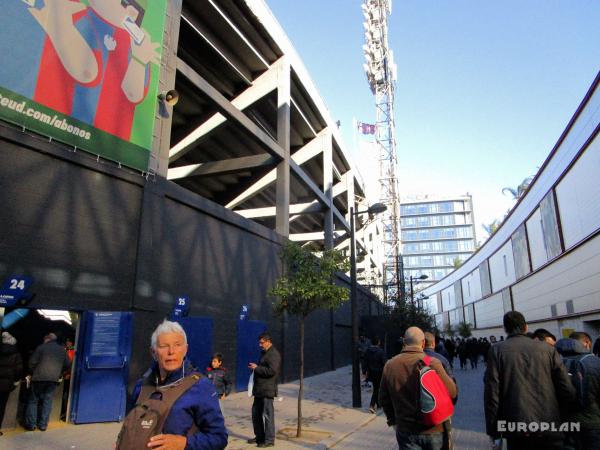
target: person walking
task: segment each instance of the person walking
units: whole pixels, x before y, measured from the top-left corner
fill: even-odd
[[[448,354],[448,359],[449,365],[453,370],[453,360],[456,355],[456,348],[455,343],[453,338],[449,338],[445,340],[445,347]]]
[[[57,336],[53,333],[48,333],[43,340],[43,344],[37,347],[29,360],[29,368],[32,373],[31,378],[31,391],[27,402],[25,414],[25,429],[32,432],[37,427],[40,431],[45,431],[48,426],[49,417],[52,409],[53,397],[54,393],[65,370],[70,367],[70,361],[64,347],[57,343]]]
[[[562,449],[564,436],[560,433],[551,431],[540,431],[542,424],[547,424],[555,430],[560,428],[562,414],[572,407],[576,399],[575,391],[568,374],[555,348],[545,343],[526,337],[527,325],[521,312],[511,311],[504,315],[503,324],[508,337],[505,342],[499,342],[490,348],[485,376],[484,403],[487,434],[493,439],[506,438],[509,450]]]
[[[453,371],[451,365],[449,361],[446,357],[439,353],[435,352],[435,336],[429,332],[424,333],[425,340],[425,344],[424,353],[432,357],[437,359],[441,362],[444,369],[449,376],[453,378]]]
[[[278,394],[278,380],[281,364],[281,357],[277,349],[273,346],[271,334],[265,332],[259,336],[259,345],[262,351],[261,357],[258,363],[251,363],[247,366],[253,371],[254,377],[253,393],[254,398],[252,409],[252,419],[255,437],[247,441],[250,443],[256,443],[259,448],[273,447],[275,443],[275,416],[273,400]]]
[[[358,353],[361,372],[363,376],[363,388],[369,385],[367,378],[367,370],[365,357],[367,349],[371,346],[371,340],[361,334],[358,341],[357,345],[357,349]]]
[[[417,327],[411,327],[406,330],[404,337],[405,345],[401,353],[388,361],[385,366],[382,377],[379,397],[381,405],[386,416],[388,425],[395,427],[399,450],[442,450],[444,443],[444,430],[443,423],[432,427],[425,425],[421,420],[421,412],[418,406],[419,384],[418,365],[425,357],[425,336],[422,330]],[[431,369],[435,370],[446,387],[451,398],[455,398],[457,394],[456,385],[446,372],[438,359],[431,358],[430,365]]]
[[[577,398],[577,404],[568,417],[569,422],[580,424],[580,431],[568,434],[567,439],[573,448],[580,450],[600,450],[600,358],[592,354],[592,340],[588,333],[582,332],[572,332],[569,338],[557,341],[555,346],[561,356],[576,390]]]
[[[467,347],[466,339],[462,339],[464,340],[461,340],[458,346],[457,351],[459,357],[460,365],[461,370],[462,370],[466,369],[467,365],[468,352]]]
[[[179,323],[165,320],[152,332],[150,349],[155,362],[142,378],[137,381],[130,398],[130,405],[136,405],[129,411],[117,440],[116,450],[128,450],[134,448],[147,448],[161,450],[222,450],[227,446],[228,437],[215,389],[211,381],[197,372],[185,358],[188,348],[186,333]],[[151,425],[158,412],[157,422],[162,425],[153,436],[147,436],[147,430]],[[139,425],[140,420],[149,410],[155,415],[148,414],[148,418]],[[152,409],[144,403],[154,401]]]
[[[470,338],[467,342],[466,346],[468,358],[470,362],[471,369],[477,369],[478,365],[479,352],[478,349],[478,343],[476,338]]]
[[[17,341],[12,335],[7,332],[2,332],[0,348],[0,429],[2,424],[8,399],[11,393],[15,388],[22,374],[23,368],[22,359],[16,345]],[[0,430],[0,437],[2,433]]]
[[[379,400],[379,392],[381,379],[383,371],[387,358],[384,351],[381,347],[381,342],[378,336],[372,338],[372,343],[365,353],[366,377],[366,381],[373,383],[373,390],[371,398],[369,411],[374,414],[376,413],[380,405]]]

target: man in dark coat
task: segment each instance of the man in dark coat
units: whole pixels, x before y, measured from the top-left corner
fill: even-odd
[[[580,425],[580,432],[573,432],[569,437],[572,444],[576,443],[575,447],[579,449],[591,450],[600,448],[600,358],[591,353],[592,345],[591,337],[586,332],[573,332],[568,339],[561,339],[557,341],[555,347],[561,356],[576,389],[578,400],[577,406],[570,414],[569,421]]]
[[[365,353],[366,379],[373,384],[373,391],[370,403],[370,412],[375,414],[380,405],[379,402],[379,391],[382,374],[387,358],[384,351],[380,346],[381,341],[377,335],[372,340],[372,344]]]
[[[25,415],[25,429],[32,432],[37,426],[42,432],[46,430],[52,406],[54,392],[59,384],[59,380],[66,369],[70,368],[70,361],[64,347],[56,342],[57,336],[53,333],[49,333],[44,338],[44,343],[36,348],[29,361],[29,367],[32,372],[30,397],[27,403]]]
[[[16,345],[16,339],[7,332],[2,332],[2,342],[0,345],[0,427],[3,421],[6,405],[10,394],[15,388],[15,384],[21,377],[23,368],[21,356]],[[3,434],[0,431],[0,436]]]
[[[505,314],[503,321],[505,330],[508,336],[507,340],[492,346],[489,353],[485,379],[484,399],[487,434],[494,439],[506,436],[509,450],[532,449],[562,449],[564,436],[559,432],[552,430],[559,430],[561,425],[561,417],[576,401],[575,391],[567,372],[555,348],[526,336],[527,328],[523,315],[515,310]]]
[[[275,437],[275,421],[273,400],[278,395],[277,388],[278,380],[281,364],[281,357],[279,353],[272,343],[272,336],[268,333],[264,333],[259,336],[259,345],[262,350],[262,355],[258,363],[251,363],[247,366],[253,371],[254,377],[252,415],[253,426],[255,434],[255,438],[249,440],[249,443],[257,443],[258,448],[274,447]]]

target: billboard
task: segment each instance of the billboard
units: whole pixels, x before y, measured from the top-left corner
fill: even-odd
[[[3,0],[0,21],[0,118],[100,156],[143,171],[147,170],[152,144],[154,120],[157,99],[160,62],[167,0]]]

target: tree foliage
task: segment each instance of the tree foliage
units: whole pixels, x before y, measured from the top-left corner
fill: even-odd
[[[527,191],[534,177],[533,176],[529,176],[522,181],[516,188],[506,187],[502,189],[502,192],[505,196],[508,192],[512,196],[514,200],[519,200]]]
[[[462,322],[458,324],[457,330],[458,332],[461,337],[466,339],[472,335],[472,326],[470,323]]]
[[[284,264],[284,271],[283,275],[268,293],[277,299],[273,302],[273,307],[276,313],[280,314],[284,312],[304,318],[317,309],[326,308],[336,308],[349,298],[349,292],[348,288],[336,285],[334,281],[336,272],[343,273],[349,271],[349,261],[339,250],[324,250],[319,258],[308,250],[293,242],[288,242],[283,248],[281,257]]]
[[[495,233],[502,223],[502,220],[496,219],[494,219],[491,223],[487,224],[482,224],[482,226],[486,232],[487,232],[490,237]]]
[[[448,337],[453,338],[455,335],[457,331],[457,329],[456,329],[448,322],[445,327],[444,329],[444,333],[446,337]]]
[[[425,331],[429,331],[436,334],[436,329],[435,318],[425,309],[412,304],[411,302],[398,302],[386,317],[385,325],[386,331],[391,332],[393,331],[403,336],[406,330],[406,329],[412,326],[416,326]]]

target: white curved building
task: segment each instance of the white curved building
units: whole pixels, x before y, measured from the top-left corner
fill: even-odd
[[[589,332],[594,338],[600,334],[600,139],[598,135],[600,119],[600,73],[590,89],[525,194],[515,206],[496,233],[470,258],[459,268],[439,282],[422,291],[426,295],[425,306],[435,315],[437,326],[442,330],[449,324],[455,326],[464,321],[473,325],[475,336],[503,335],[502,320],[505,311],[516,310],[523,313],[531,329],[544,327],[559,337],[567,335],[573,330]]]

